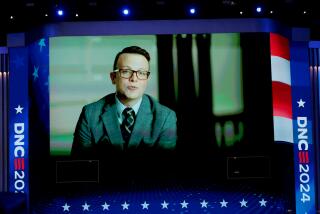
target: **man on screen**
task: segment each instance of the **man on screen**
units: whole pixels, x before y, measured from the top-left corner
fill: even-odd
[[[71,154],[75,157],[85,157],[98,154],[104,155],[106,151],[129,151],[133,149],[159,149],[172,150],[176,145],[177,136],[176,117],[175,112],[157,102],[153,98],[148,95],[144,94],[150,76],[149,65],[150,57],[148,51],[136,46],[133,46],[125,48],[117,54],[114,61],[113,70],[110,74],[110,78],[116,89],[116,92],[107,95],[101,99],[85,106],[83,108],[75,129]]]

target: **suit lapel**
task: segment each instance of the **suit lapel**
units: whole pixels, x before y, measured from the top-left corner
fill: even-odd
[[[118,147],[119,145],[123,150],[124,141],[122,137],[122,136],[119,123],[117,117],[117,113],[115,101],[113,96],[113,98],[108,104],[107,102],[104,108],[104,112],[101,115],[102,120],[105,127],[110,140],[112,144]]]
[[[152,130],[144,130],[147,128],[146,125],[147,124],[151,124],[152,116],[151,108],[149,100],[147,99],[145,95],[144,95],[139,109],[131,136],[129,142],[128,147],[130,148],[134,148],[138,146],[142,139],[144,137],[143,132],[149,132]]]

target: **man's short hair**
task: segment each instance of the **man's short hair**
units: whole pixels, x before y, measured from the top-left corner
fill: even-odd
[[[148,63],[150,60],[150,56],[148,52],[144,49],[137,46],[130,46],[123,49],[123,50],[116,55],[113,66],[113,70],[116,70],[117,68],[117,62],[121,54],[128,53],[139,54],[143,56],[147,59]]]

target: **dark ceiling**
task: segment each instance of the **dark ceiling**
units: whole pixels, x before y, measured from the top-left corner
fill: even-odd
[[[319,19],[320,13],[316,9],[316,0],[232,0],[136,0],[7,0],[6,6],[2,3],[0,10],[0,34],[2,37],[8,33],[25,31],[33,27],[48,23],[66,21],[89,21],[112,20],[143,20],[166,19],[204,19],[227,18],[254,18],[261,17],[279,20],[290,26],[315,27],[319,27]],[[127,17],[122,17],[121,10],[125,5],[131,9],[131,14]],[[57,8],[63,8],[66,14],[62,17],[57,17],[56,12]],[[196,8],[196,14],[190,15],[187,10],[192,6]],[[259,14],[255,11],[256,5],[261,5],[263,11]]]

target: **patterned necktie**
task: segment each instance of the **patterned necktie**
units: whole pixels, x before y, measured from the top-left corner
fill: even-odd
[[[122,114],[124,115],[124,119],[121,126],[122,135],[124,140],[125,140],[126,144],[128,144],[133,128],[133,127],[135,120],[135,113],[133,109],[128,107],[128,108],[125,109]]]

